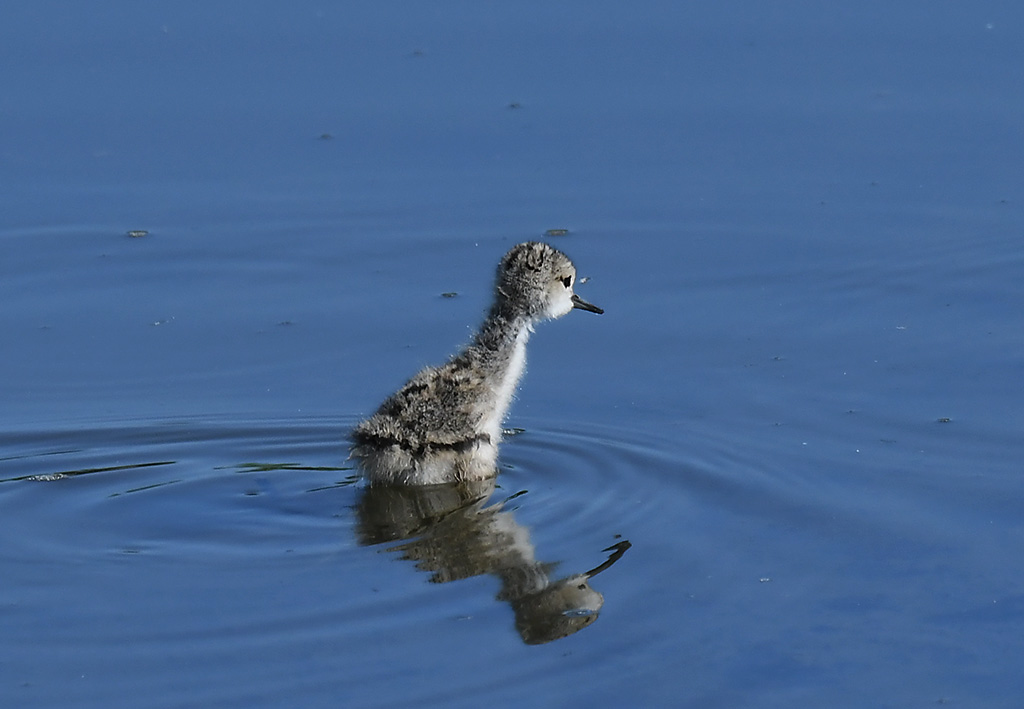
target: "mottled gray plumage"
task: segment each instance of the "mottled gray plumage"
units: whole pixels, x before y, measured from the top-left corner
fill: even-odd
[[[597,313],[604,312],[573,294],[577,271],[566,255],[544,243],[532,242],[517,245],[504,255],[498,267],[494,303],[485,321],[469,345],[446,364],[423,369],[384,402],[373,416],[355,426],[353,456],[359,459],[367,478],[374,484],[426,484],[485,479],[496,475],[495,462],[504,419],[525,364],[525,345],[536,321],[560,317],[575,307]]]

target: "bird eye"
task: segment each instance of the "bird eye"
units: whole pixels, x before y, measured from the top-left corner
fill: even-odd
[[[560,279],[566,288],[570,288],[572,284],[572,276],[567,276]]]

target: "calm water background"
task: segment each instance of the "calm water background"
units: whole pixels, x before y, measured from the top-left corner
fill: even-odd
[[[851,3],[377,3],[8,3],[0,13],[0,637],[0,704],[7,706],[566,706],[1021,706],[1024,620],[1024,326],[1024,90],[1024,7],[1017,2],[866,2]],[[592,583],[605,604],[595,624],[549,645],[524,645],[491,574],[439,584],[389,544],[362,545],[356,520],[362,492],[347,468],[345,430],[421,365],[442,360],[467,337],[486,307],[494,265],[506,248],[554,229],[588,281],[579,292],[608,311],[539,326],[511,424],[525,430],[505,443],[497,501],[519,492],[504,518],[559,578],[597,566],[619,538],[634,547]]]

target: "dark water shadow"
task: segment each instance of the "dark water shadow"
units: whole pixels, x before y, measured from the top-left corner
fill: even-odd
[[[590,586],[590,579],[613,565],[632,545],[625,539],[602,551],[612,553],[607,560],[591,570],[558,578],[551,577],[557,565],[539,561],[529,537],[529,529],[517,523],[505,504],[523,492],[488,505],[495,488],[494,478],[487,480],[428,486],[368,487],[357,504],[357,539],[362,546],[399,542],[388,549],[415,563],[417,569],[430,573],[430,582],[445,583],[485,574],[494,575],[502,583],[497,599],[509,604],[514,611],[516,628],[525,644],[542,644],[571,635],[595,622],[604,603],[603,595]]]

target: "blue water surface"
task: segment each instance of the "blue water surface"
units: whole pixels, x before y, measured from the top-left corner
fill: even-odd
[[[1024,693],[1019,646],[1024,627],[1024,332],[1020,305],[1024,300],[1024,8],[1013,2],[438,3],[42,2],[8,4],[0,17],[0,546],[0,703],[4,706],[431,706],[914,707],[1018,707]],[[606,309],[537,326],[497,480],[485,501],[403,528],[380,511],[412,502],[369,498],[348,458],[347,430],[423,364],[440,362],[467,339],[488,305],[495,264],[513,243],[543,238],[571,255],[585,281],[578,292]],[[530,636],[511,588],[516,574],[554,585],[602,564],[622,541],[633,545],[590,582],[603,604],[563,638]]]

